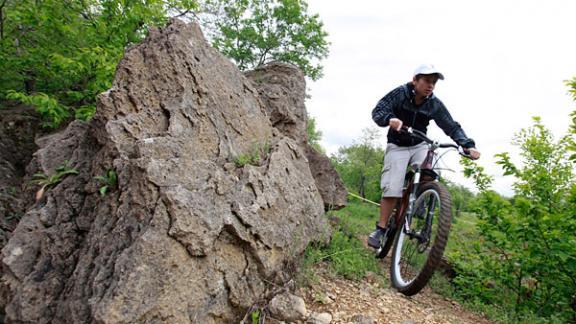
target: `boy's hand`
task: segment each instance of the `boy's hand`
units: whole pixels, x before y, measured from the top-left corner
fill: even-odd
[[[400,119],[396,118],[391,118],[389,121],[389,125],[391,128],[397,130],[395,131],[400,131],[401,127],[402,127],[403,123]]]
[[[470,149],[465,149],[465,152],[468,153],[473,160],[476,160],[480,158],[481,154],[476,148],[468,148]]]

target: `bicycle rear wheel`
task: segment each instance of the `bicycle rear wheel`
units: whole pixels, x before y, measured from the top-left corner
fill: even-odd
[[[391,263],[391,276],[392,286],[404,294],[409,296],[418,293],[428,282],[441,260],[447,241],[452,219],[451,206],[451,198],[448,191],[438,182],[421,183],[418,196],[414,204],[414,213],[411,219],[405,218],[403,222],[398,228]],[[410,222],[408,233],[405,227],[405,222]]]

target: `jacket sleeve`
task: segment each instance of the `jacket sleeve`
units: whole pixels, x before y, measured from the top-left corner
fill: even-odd
[[[443,130],[445,134],[452,138],[457,144],[465,148],[471,148],[475,147],[475,143],[473,139],[467,137],[461,126],[458,122],[454,121],[450,114],[442,102],[439,99],[437,102],[438,106],[433,118],[437,125]]]
[[[372,118],[376,124],[382,127],[385,127],[389,125],[389,120],[396,117],[393,112],[393,108],[400,103],[403,95],[403,90],[401,86],[390,92],[379,101],[376,106],[372,111]]]

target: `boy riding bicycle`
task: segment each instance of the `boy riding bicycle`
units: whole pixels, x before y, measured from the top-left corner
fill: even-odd
[[[390,126],[387,136],[388,144],[386,149],[381,179],[382,198],[380,202],[380,218],[375,231],[368,236],[368,245],[376,249],[380,247],[380,239],[386,231],[385,227],[399,198],[402,197],[402,189],[405,172],[408,166],[419,166],[426,157],[427,145],[421,140],[400,132],[402,126],[409,126],[426,133],[430,120],[434,120],[439,127],[469,154],[471,158],[476,159],[480,158],[480,153],[475,147],[475,142],[466,136],[459,123],[455,122],[444,105],[433,93],[436,82],[445,78],[433,65],[425,64],[420,66],[415,70],[412,81],[398,87],[390,92],[380,100],[372,112],[372,118],[381,127]]]

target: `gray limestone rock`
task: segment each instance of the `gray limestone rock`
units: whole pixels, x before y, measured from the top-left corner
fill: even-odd
[[[278,320],[292,322],[298,321],[307,318],[307,313],[306,306],[304,300],[300,297],[293,295],[289,293],[285,292],[277,295],[270,301],[269,305],[269,309],[272,317]]]
[[[287,104],[299,106],[294,112],[276,118],[271,112],[272,96],[265,96],[228,60],[207,44],[197,25],[174,20],[166,28],[152,30],[143,42],[127,50],[117,69],[113,87],[99,97],[96,116],[88,123],[75,122],[63,131],[38,141],[40,146],[28,168],[30,173],[41,172],[48,174],[65,161],[79,173],[67,176],[47,190],[43,198],[26,213],[2,251],[3,278],[0,287],[6,322],[63,323],[227,323],[237,321],[249,307],[266,296],[268,284],[286,277],[285,271],[301,254],[310,241],[325,240],[329,235],[323,200],[311,171],[301,137],[306,125],[296,125],[293,133],[285,133],[285,125],[301,122],[306,115],[302,97]],[[112,172],[118,178],[102,196],[99,190],[105,183],[97,179]],[[283,95],[291,93],[279,82],[269,89]]]
[[[260,95],[266,104],[267,112],[274,127],[290,138],[297,142],[305,153],[309,163],[311,171],[324,202],[325,210],[344,208],[347,203],[347,191],[340,177],[335,170],[330,161],[323,153],[318,152],[307,143],[307,126],[308,118],[305,105],[306,89],[304,74],[296,67],[285,63],[273,62],[246,73],[247,77],[252,80]]]
[[[332,321],[332,315],[329,313],[312,313],[309,317],[307,321],[307,323],[312,324],[330,324]]]

